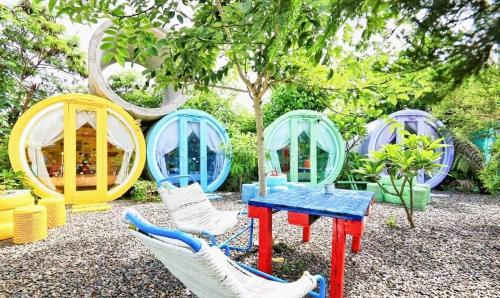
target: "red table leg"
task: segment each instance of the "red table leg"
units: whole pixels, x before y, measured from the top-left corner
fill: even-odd
[[[361,249],[361,237],[359,236],[353,236],[352,241],[352,246],[351,248],[352,252],[357,253],[359,253]]]
[[[310,227],[311,225],[314,221],[309,214],[300,213],[289,211],[288,214],[288,222],[293,225],[297,225],[302,227],[303,229],[302,238],[303,242],[309,242],[310,240]]]
[[[343,291],[345,259],[345,241],[346,237],[345,230],[345,220],[341,219],[333,219],[332,236],[332,259],[330,281],[330,298],[338,298],[343,297]]]
[[[361,249],[361,238],[363,235],[365,223],[365,219],[361,220],[363,221],[353,221],[349,220],[345,221],[345,234],[352,235],[352,244],[351,248],[352,252],[357,253],[359,253]]]
[[[259,207],[249,206],[249,211],[248,215],[252,218],[257,218],[259,221],[259,241],[258,264],[258,268],[259,270],[272,275],[272,209],[263,207]]]
[[[303,234],[302,238],[303,240],[301,241],[305,242],[309,242],[310,240],[310,227],[309,225],[307,226],[303,226]]]

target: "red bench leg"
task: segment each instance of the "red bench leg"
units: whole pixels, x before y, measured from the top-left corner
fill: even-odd
[[[256,218],[259,220],[259,241],[258,264],[258,268],[259,270],[272,275],[272,209],[263,207],[257,207],[249,206],[249,217]]]
[[[343,297],[343,291],[345,259],[345,220],[341,219],[333,219],[332,236],[332,259],[330,281],[330,297],[334,298],[338,298]]]

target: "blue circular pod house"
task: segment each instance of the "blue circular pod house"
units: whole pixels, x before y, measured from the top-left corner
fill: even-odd
[[[266,165],[267,172],[275,171],[281,174],[286,174],[289,182],[295,182],[313,185],[322,185],[333,182],[337,177],[342,169],[345,157],[345,143],[339,131],[328,117],[317,112],[306,110],[297,110],[282,115],[265,129],[264,146],[269,155]]]
[[[170,177],[182,175],[189,175],[199,182],[204,191],[212,192],[218,189],[226,179],[230,170],[231,154],[229,137],[224,127],[213,117],[205,112],[192,109],[182,109],[167,115],[157,122],[149,131],[147,137],[147,169],[151,177],[157,181]],[[187,184],[187,179],[179,179],[180,185]]]
[[[429,184],[433,188],[437,186],[445,179],[453,164],[454,156],[454,151],[453,140],[442,122],[434,118],[430,113],[418,110],[406,109],[391,114],[387,117],[395,120],[411,133],[421,135],[427,135],[433,139],[444,138],[443,143],[449,146],[441,149],[443,153],[440,159],[434,161],[444,166],[431,175],[420,173],[417,182]],[[380,119],[373,122],[368,125],[368,134],[359,148],[360,153],[367,154],[372,151],[379,151],[385,144],[392,143],[397,143],[401,142],[401,135],[391,129],[391,123]]]

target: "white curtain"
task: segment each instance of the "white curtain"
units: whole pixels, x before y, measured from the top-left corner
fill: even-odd
[[[43,155],[42,148],[52,146],[56,142],[64,137],[64,106],[60,107],[44,115],[36,124],[32,129],[28,138],[28,156],[32,163],[31,167],[34,174],[49,188],[55,190],[55,187],[50,178]],[[135,144],[128,128],[114,115],[108,113],[107,138],[109,143],[124,151],[124,156],[115,183],[120,184],[126,179],[129,173],[128,169],[130,164],[131,156],[135,149]],[[96,119],[96,113],[91,111],[78,111],[76,115],[76,129],[80,128],[87,123],[95,129],[97,128]]]
[[[334,168],[334,161],[335,157],[334,154],[335,150],[335,146],[334,141],[328,129],[322,121],[314,126],[316,130],[315,134],[317,146],[322,150],[328,153],[328,157],[326,166],[325,171],[325,176],[326,176],[333,172]],[[297,134],[298,137],[302,132],[306,132],[307,135],[310,136],[311,127],[310,122],[300,121],[297,125],[298,129]]]
[[[179,147],[179,121],[174,121],[166,128],[162,132],[158,139],[156,153],[156,157],[160,170],[165,177],[169,175],[165,161],[165,155]],[[214,171],[211,175],[216,178],[223,169],[225,160],[225,156],[221,148],[222,140],[216,130],[211,125],[207,124],[206,137],[206,142],[208,149],[216,153],[216,158],[214,167]],[[200,139],[200,122],[187,122],[186,137],[193,133]]]
[[[31,162],[31,168],[33,173],[49,188],[55,190],[55,187],[50,178],[46,165],[44,156],[42,150],[42,148],[54,145],[54,143],[63,137],[64,127],[64,107],[62,104],[61,107],[53,110],[44,115],[32,128],[27,140],[27,148],[28,156]]]
[[[266,163],[266,168],[268,172],[276,168],[280,173],[281,171],[279,157],[277,151],[290,144],[290,121],[286,121],[278,127],[273,135],[273,139],[268,149],[271,155],[271,163]],[[316,139],[318,147],[322,150],[328,153],[327,164],[325,170],[325,175],[329,175],[334,170],[335,152],[335,143],[327,127],[323,123],[315,124],[316,130]],[[310,137],[311,125],[309,121],[297,121],[297,134],[293,137],[297,137],[304,132]]]
[[[114,183],[119,185],[125,181],[129,174],[129,168],[132,155],[135,149],[135,144],[128,128],[124,125],[122,121],[112,114],[108,113],[107,118],[107,142],[124,151],[124,154],[121,165]],[[95,129],[97,130],[96,117],[96,113],[91,111],[77,111],[77,120],[76,129],[80,128],[87,123]]]
[[[199,139],[200,137],[200,126],[199,122],[188,122],[187,125],[187,130],[186,137],[190,137],[188,136],[193,132]]]
[[[214,180],[221,172],[224,166],[225,160],[225,154],[221,148],[222,140],[220,136],[217,132],[212,126],[207,124],[206,137],[206,143],[209,149],[217,154],[214,163],[214,171],[212,174]],[[209,168],[207,164],[207,169]]]
[[[316,126],[316,139],[318,147],[322,150],[328,153],[328,157],[326,166],[325,171],[325,176],[327,176],[333,172],[334,168],[334,163],[335,157],[334,153],[335,151],[335,146],[334,141],[327,127],[322,123]]]
[[[158,138],[156,150],[156,159],[159,167],[164,177],[168,177],[167,166],[165,160],[165,155],[171,152],[179,147],[179,136],[178,121],[174,121],[166,127]]]
[[[124,154],[122,162],[115,181],[115,184],[120,184],[124,182],[127,178],[129,174],[129,168],[132,155],[135,150],[135,143],[131,135],[129,130],[120,119],[113,115],[108,113],[107,122],[107,130],[108,142],[112,144],[118,148],[124,151]]]
[[[279,125],[274,132],[273,137],[268,148],[271,160],[270,163],[266,158],[266,171],[271,171],[276,170],[281,173],[281,168],[280,163],[279,156],[277,151],[281,149],[290,144],[290,120],[286,120]]]

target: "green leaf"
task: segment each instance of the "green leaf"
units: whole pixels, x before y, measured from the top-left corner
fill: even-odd
[[[111,52],[107,52],[103,55],[102,59],[102,63],[104,64],[108,64],[113,60],[114,56],[114,52],[109,51]]]
[[[56,0],[49,0],[48,5],[48,9],[49,11],[53,11],[54,8],[56,3]]]
[[[333,77],[334,73],[333,69],[330,69],[327,76],[327,80],[329,80]]]
[[[389,103],[390,103],[395,106],[397,103],[397,98],[396,94],[390,94],[387,99]]]
[[[121,55],[120,56],[125,58],[129,56],[129,53],[127,49],[122,47],[118,47],[116,48],[117,52]]]
[[[115,57],[116,62],[121,66],[124,67],[125,65],[125,61],[124,57],[119,54],[115,54],[114,59]]]
[[[112,49],[116,46],[112,43],[102,43],[100,47],[101,50],[107,51]]]

